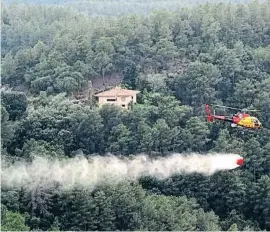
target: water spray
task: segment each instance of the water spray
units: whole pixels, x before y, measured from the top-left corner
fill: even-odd
[[[32,189],[40,185],[44,188],[52,188],[56,183],[65,189],[69,189],[79,185],[88,188],[93,188],[98,184],[107,181],[115,183],[125,179],[134,180],[146,175],[155,177],[159,179],[165,179],[176,174],[187,174],[198,173],[204,175],[212,175],[218,171],[234,169],[243,165],[244,161],[242,157],[236,154],[210,154],[202,155],[193,153],[191,154],[174,154],[164,157],[152,158],[143,154],[137,155],[132,158],[120,158],[114,155],[100,156],[92,156],[88,157],[82,156],[66,159],[48,159],[36,156],[31,163],[21,162],[14,163],[13,165],[2,167],[1,173],[2,183],[2,187],[10,188],[21,187]]]

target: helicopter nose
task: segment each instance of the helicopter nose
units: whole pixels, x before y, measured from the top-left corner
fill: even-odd
[[[241,158],[239,158],[236,162],[237,165],[242,166],[244,164],[244,160],[241,156]]]

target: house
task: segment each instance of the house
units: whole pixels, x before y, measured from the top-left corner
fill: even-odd
[[[132,90],[124,89],[120,87],[115,87],[115,88],[110,90],[99,93],[95,95],[95,96],[99,98],[99,105],[101,106],[105,104],[111,104],[119,106],[122,108],[128,109],[129,107],[129,103],[134,102],[132,103],[136,103],[136,95],[141,91],[136,91]]]

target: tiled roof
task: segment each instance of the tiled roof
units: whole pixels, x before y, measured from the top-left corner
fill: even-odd
[[[106,91],[100,93],[95,95],[95,96],[99,97],[104,96],[102,97],[107,97],[124,96],[132,96],[139,93],[140,91],[129,90],[127,89],[123,89],[120,87],[116,87],[116,88]]]

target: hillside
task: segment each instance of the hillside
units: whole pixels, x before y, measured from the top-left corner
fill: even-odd
[[[146,1],[138,0],[128,0],[130,1],[122,0],[74,0],[70,1],[62,0],[3,0],[3,3],[8,4],[17,4],[32,5],[59,6],[69,8],[88,15],[92,17],[101,16],[116,16],[134,14],[148,14],[154,11],[159,10],[166,10],[173,11],[178,9],[182,7],[188,7],[200,4],[211,3],[228,3],[243,4],[251,2],[251,0],[232,0],[234,1],[226,0],[184,0],[180,1],[174,0],[144,0]]]
[[[245,4],[211,3],[171,11],[161,10],[146,14],[125,14],[115,17],[102,11],[94,17],[92,13],[83,14],[71,7],[37,5],[3,4],[2,12],[1,67],[1,141],[2,177],[1,192],[2,230],[52,230],[56,231],[79,230],[136,230],[245,231],[270,230],[270,35],[270,2],[253,1]],[[190,156],[195,153],[206,157],[210,154],[239,154],[245,158],[244,166],[230,170],[217,171],[208,175],[196,172],[165,172],[165,162],[175,153]],[[230,123],[222,121],[206,122],[205,104],[214,104],[235,107],[241,109],[256,109],[261,111],[250,113],[260,119],[264,128],[260,130],[232,128]],[[129,112],[110,105],[99,107],[95,97],[75,105],[72,97],[77,93],[92,94],[100,89],[122,83],[122,87],[141,91],[135,104]],[[161,160],[154,172],[164,171],[166,178],[158,178],[158,174],[151,174],[147,165],[150,174],[140,175],[136,178],[121,178],[137,172],[136,168],[130,169],[130,161],[146,164],[148,158],[138,158],[142,155]],[[215,113],[231,115],[237,112],[232,110],[215,108]],[[120,172],[115,181],[107,177]]]

